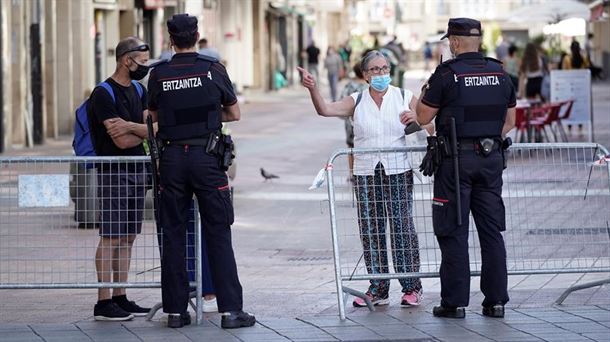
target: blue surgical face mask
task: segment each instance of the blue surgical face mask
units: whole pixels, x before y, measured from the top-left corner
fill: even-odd
[[[386,74],[387,75],[381,75],[373,76],[371,79],[370,84],[373,88],[375,90],[379,92],[381,92],[385,91],[388,87],[391,81],[391,79],[390,75]]]

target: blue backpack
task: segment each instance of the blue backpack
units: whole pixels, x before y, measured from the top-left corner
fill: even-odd
[[[91,134],[88,111],[89,99],[86,99],[76,110],[75,114],[74,137],[72,145],[76,156],[96,156],[95,145]],[[98,85],[105,89],[111,97],[113,102],[117,103],[115,97],[112,87],[105,80]],[[139,82],[132,80],[132,83],[135,87],[141,100],[143,94],[142,86]]]

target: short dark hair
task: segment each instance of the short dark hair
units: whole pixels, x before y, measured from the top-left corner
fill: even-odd
[[[198,21],[196,17],[184,13],[182,14],[176,14],[167,20],[167,24],[168,32],[173,43],[177,47],[181,49],[185,49],[193,47],[197,43],[198,34],[197,30]]]
[[[518,49],[514,44],[511,44],[508,49],[508,53],[511,57]]]
[[[197,40],[197,32],[193,32],[195,33],[190,33],[178,35],[171,35],[170,33],[170,37],[173,42],[173,44],[177,47],[181,49],[185,49],[193,47],[196,44]]]
[[[138,47],[145,45],[143,41],[137,37],[131,36],[123,39],[118,43],[115,49],[115,56],[116,62],[123,56],[131,52],[136,52]]]
[[[207,46],[208,40],[206,38],[201,38],[198,43],[201,44],[206,44]]]

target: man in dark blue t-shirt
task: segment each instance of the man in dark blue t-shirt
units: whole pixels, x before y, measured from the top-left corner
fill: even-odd
[[[112,90],[112,95],[102,87],[96,87],[90,98],[90,123],[97,156],[139,156],[145,154],[142,143],[147,134],[147,127],[144,123],[147,112],[147,96],[143,86],[134,82],[143,78],[148,72],[149,46],[136,37],[129,37],[119,42],[116,48],[116,59],[117,63],[115,71],[105,82],[109,84]],[[127,282],[132,247],[136,236],[141,232],[145,193],[146,175],[143,164],[105,162],[98,164],[99,231],[100,239],[96,254],[96,269],[99,282]],[[141,307],[127,299],[124,288],[114,288],[111,295],[110,288],[99,288],[98,293],[98,301],[94,308],[94,320],[113,321],[122,321],[145,315],[150,309]]]

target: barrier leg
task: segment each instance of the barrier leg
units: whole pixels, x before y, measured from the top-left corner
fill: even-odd
[[[162,309],[163,306],[161,302],[159,303],[158,303],[153,306],[145,317],[146,321],[151,321],[152,319],[160,309]]]
[[[370,312],[376,311],[369,297],[364,293],[347,287],[343,286],[343,292],[350,294],[357,297],[362,298],[365,302]]]
[[[194,214],[195,222],[195,243],[196,267],[195,271],[196,279],[196,309],[195,307],[196,315],[196,324],[201,325],[203,321],[203,315],[202,308],[203,310],[202,290],[203,292],[202,283],[202,251],[201,246],[202,242],[201,231],[201,222],[199,213],[198,202],[194,200],[195,204],[194,206],[195,210]]]
[[[335,272],[336,287],[337,293],[339,313],[341,321],[346,319],[345,307],[345,303],[343,299],[343,290],[341,272],[339,249],[337,226],[337,221],[335,207],[335,200],[333,176],[331,158],[326,168],[328,184],[329,205],[330,213],[331,232],[333,245],[333,253]]]
[[[602,285],[606,284],[610,284],[610,278],[607,278],[607,279],[586,283],[570,287],[555,301],[555,304],[562,304],[565,299],[573,292],[580,290]]]

